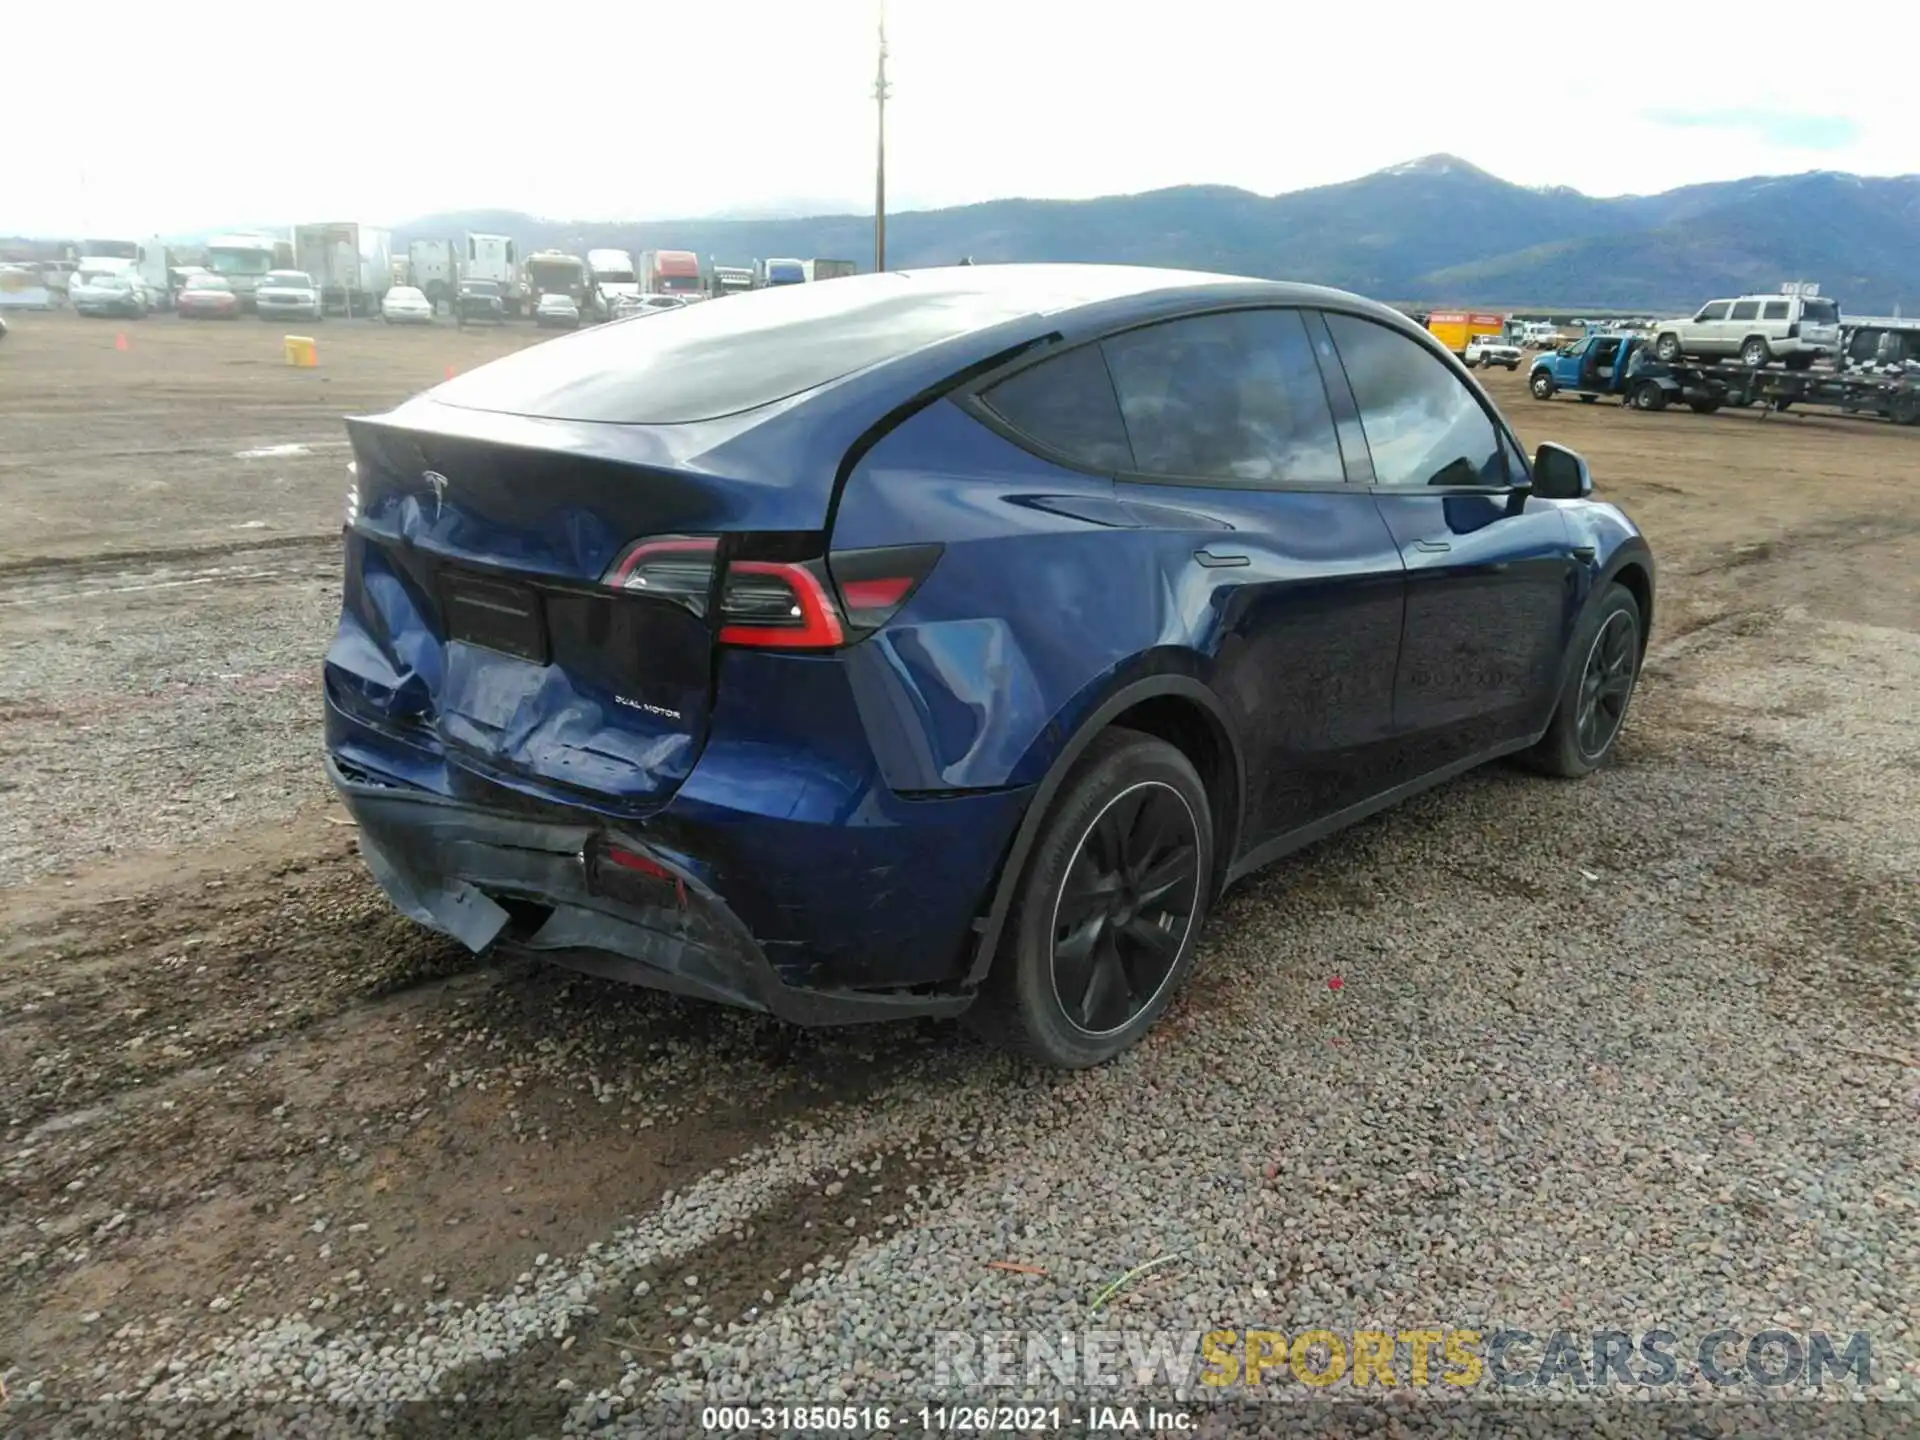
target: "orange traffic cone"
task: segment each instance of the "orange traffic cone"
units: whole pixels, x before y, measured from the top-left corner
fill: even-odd
[[[115,344],[116,351],[125,352],[129,350],[129,340],[124,332],[116,333]]]

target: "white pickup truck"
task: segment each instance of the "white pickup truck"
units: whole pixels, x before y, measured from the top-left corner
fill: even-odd
[[[1464,363],[1469,367],[1502,365],[1510,371],[1516,371],[1522,359],[1522,349],[1499,335],[1484,334],[1471,337],[1464,355]]]

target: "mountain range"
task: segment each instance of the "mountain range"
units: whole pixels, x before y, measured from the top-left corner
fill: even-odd
[[[888,266],[1017,261],[1095,261],[1174,266],[1326,283],[1388,300],[1429,305],[1683,309],[1718,295],[1775,290],[1786,280],[1813,280],[1852,313],[1884,313],[1920,302],[1920,175],[1869,177],[1825,171],[1694,185],[1650,196],[1592,197],[1564,187],[1517,186],[1451,155],[1432,155],[1346,182],[1270,197],[1226,186],[1187,186],[1085,200],[1010,199],[888,215]],[[727,264],[780,255],[850,258],[871,266],[874,227],[870,215],[771,216],[626,223],[548,220],[499,209],[429,215],[396,227],[396,242],[477,232],[515,235],[526,249],[682,248]]]

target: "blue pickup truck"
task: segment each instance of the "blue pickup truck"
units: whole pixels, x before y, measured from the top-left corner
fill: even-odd
[[[1536,359],[1529,372],[1529,390],[1536,400],[1549,400],[1562,390],[1574,393],[1585,403],[1592,403],[1604,395],[1618,397],[1622,403],[1642,410],[1657,411],[1674,402],[1684,402],[1699,413],[1710,413],[1724,403],[1722,398],[1688,384],[1689,370],[1657,360],[1651,341],[1641,336],[1600,333],[1588,336]]]

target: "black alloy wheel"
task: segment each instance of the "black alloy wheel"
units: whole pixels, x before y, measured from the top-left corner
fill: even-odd
[[[1159,996],[1186,946],[1200,886],[1198,823],[1185,797],[1164,781],[1142,781],[1108,801],[1081,839],[1055,905],[1051,970],[1055,998],[1069,1023],[1088,1037],[1107,1037],[1119,1032]]]
[[[1529,767],[1546,774],[1566,778],[1585,777],[1608,761],[1620,733],[1637,683],[1642,651],[1642,618],[1638,602],[1627,587],[1615,582],[1594,598],[1569,648],[1567,673],[1554,715],[1541,739],[1519,758]]]
[[[1593,641],[1582,674],[1576,718],[1576,737],[1583,757],[1596,761],[1605,755],[1621,727],[1632,692],[1637,666],[1637,628],[1628,612],[1616,610],[1607,615]]]
[[[1081,755],[1049,804],[1024,861],[989,975],[965,1018],[984,1039],[1053,1067],[1076,1069],[1105,1063],[1130,1047],[1151,1028],[1190,970],[1215,886],[1215,834],[1210,793],[1187,753],[1157,737],[1117,726],[1098,735]]]

